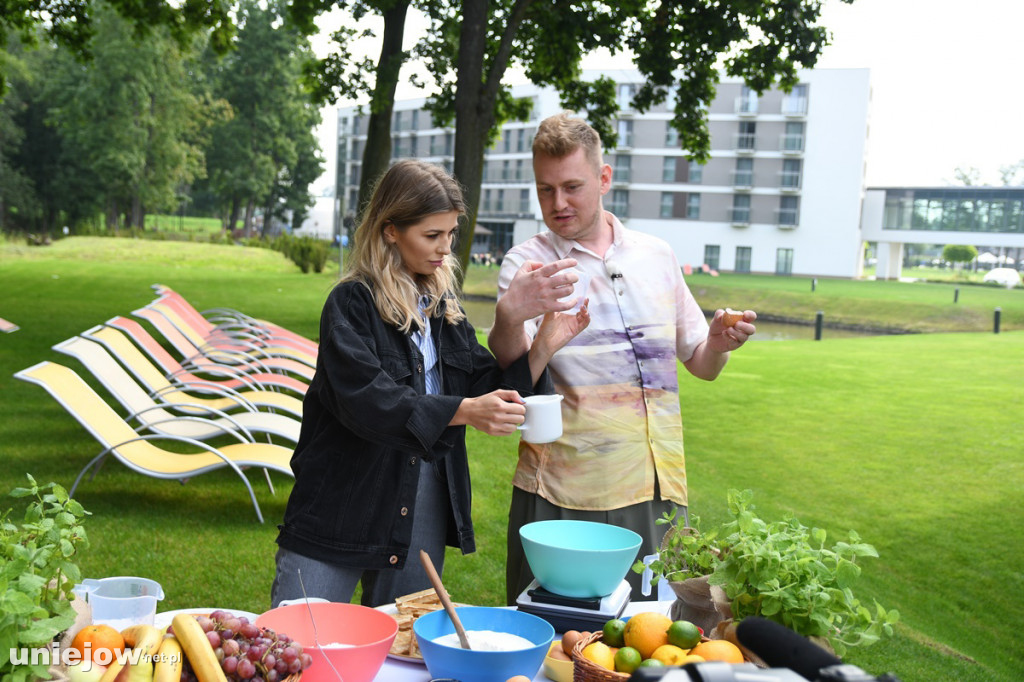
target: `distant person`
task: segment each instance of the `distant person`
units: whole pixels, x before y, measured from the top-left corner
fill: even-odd
[[[549,230],[509,249],[501,266],[495,324],[489,334],[489,345],[502,365],[512,361],[537,342],[540,318],[545,312],[567,310],[573,303],[570,293],[579,273],[588,273],[591,326],[557,353],[548,365],[556,392],[563,395],[563,436],[556,442],[542,446],[521,441],[509,517],[506,598],[511,605],[533,578],[523,554],[518,529],[528,522],[550,519],[577,519],[609,523],[634,530],[644,538],[639,555],[655,553],[665,529],[654,521],[677,504],[685,513],[688,502],[676,358],[695,376],[710,381],[719,375],[733,350],[740,348],[755,331],[756,313],[748,310],[733,328],[723,325],[723,310],[716,311],[710,325],[688,289],[673,251],[664,241],[644,233],[625,229],[616,217],[602,208],[602,197],[611,187],[612,169],[602,161],[601,141],[596,131],[582,120],[560,113],[541,122],[533,143],[535,182],[544,220]],[[639,575],[628,573],[634,599],[639,598]],[[575,269],[550,270],[567,259],[576,261]]]
[[[424,548],[440,573],[447,544],[467,553],[475,551],[465,425],[492,435],[511,435],[525,419],[521,396],[551,391],[544,367],[554,352],[590,323],[586,308],[575,314],[547,314],[532,345],[502,367],[479,341],[456,297],[455,263],[450,250],[464,203],[458,183],[441,167],[408,159],[395,164],[379,179],[356,234],[347,272],[327,298],[321,317],[317,368],[304,401],[300,438],[291,462],[295,480],[279,535],[272,603],[309,596],[347,603],[361,581],[363,605],[376,606],[431,586],[418,555]]]

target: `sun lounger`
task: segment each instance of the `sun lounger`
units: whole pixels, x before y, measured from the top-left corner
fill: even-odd
[[[164,449],[152,441],[170,438],[162,435],[136,433],[103,399],[70,368],[53,362],[43,362],[14,374],[16,378],[42,386],[101,444],[104,449],[83,467],[70,490],[72,496],[86,472],[111,455],[131,470],[154,478],[183,480],[228,466],[243,480],[259,520],[263,523],[263,516],[250,482],[242,471],[242,467],[258,467],[281,472],[293,476],[290,465],[291,450],[274,444],[249,442],[231,444],[216,448],[197,440],[179,437],[169,439],[192,445],[195,453],[185,454]]]

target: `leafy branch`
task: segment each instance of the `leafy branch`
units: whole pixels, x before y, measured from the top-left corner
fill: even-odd
[[[10,659],[11,652],[16,649],[45,647],[74,623],[76,615],[71,604],[72,587],[81,580],[80,570],[75,561],[78,551],[88,547],[88,538],[81,522],[89,513],[60,486],[53,482],[40,487],[32,476],[28,475],[29,487],[14,489],[9,495],[14,498],[29,498],[22,522],[11,521],[12,509],[6,510],[0,518],[0,680],[17,682],[46,676],[46,663],[14,666]]]

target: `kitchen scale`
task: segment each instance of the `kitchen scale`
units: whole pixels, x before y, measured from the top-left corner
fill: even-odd
[[[621,616],[630,600],[631,587],[625,579],[608,595],[602,597],[584,598],[569,597],[551,592],[541,586],[535,578],[517,599],[517,606],[519,610],[538,616],[550,623],[558,633],[570,630],[589,631],[601,630],[607,621]]]

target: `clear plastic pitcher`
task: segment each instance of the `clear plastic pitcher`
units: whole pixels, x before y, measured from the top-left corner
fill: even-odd
[[[119,631],[132,625],[141,624],[153,625],[155,618],[157,601],[164,599],[164,593],[160,584],[155,581],[138,577],[110,577],[101,579],[85,579],[72,590],[91,605],[93,623],[109,625]]]

